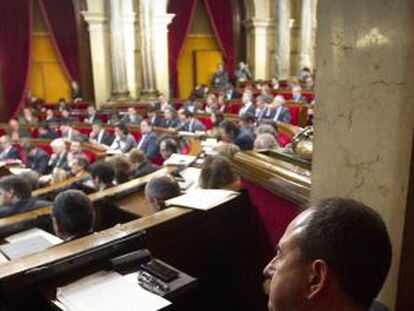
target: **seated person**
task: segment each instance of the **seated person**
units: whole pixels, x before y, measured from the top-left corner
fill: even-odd
[[[12,117],[9,121],[8,124],[8,134],[11,140],[18,140],[24,138],[30,138],[30,131],[26,128],[21,127],[17,118]]]
[[[71,172],[73,177],[80,177],[86,174],[89,166],[89,161],[87,157],[82,154],[77,154],[79,155],[75,155],[71,161]]]
[[[37,125],[38,121],[39,120],[35,117],[33,115],[32,111],[30,107],[24,107],[23,110],[23,116],[19,118],[19,122],[22,124],[31,125]]]
[[[271,120],[276,123],[279,122],[290,123],[291,119],[291,115],[289,109],[285,106],[286,100],[280,95],[276,95],[266,112],[264,118],[264,119],[268,119]]]
[[[256,110],[254,103],[252,102],[253,98],[253,96],[252,92],[248,91],[245,91],[243,94],[242,99],[243,107],[240,109],[238,114],[239,116],[240,117],[245,114],[249,113],[253,115],[255,114],[255,110]]]
[[[97,121],[99,120],[99,118],[98,116],[94,105],[88,105],[87,109],[88,117],[83,120],[83,122],[90,124],[92,124]]]
[[[158,117],[157,112],[156,106],[154,105],[149,105],[147,112],[148,116],[148,119],[151,125],[155,127],[163,127],[164,125],[164,120],[160,117]]]
[[[20,177],[18,178],[23,178],[30,186],[31,191],[33,191],[39,188],[39,173],[31,170],[32,171],[28,171],[22,172],[16,176]]]
[[[126,153],[135,148],[137,144],[135,138],[130,134],[128,129],[126,125],[123,123],[119,123],[115,125],[115,138],[109,149],[115,151],[119,151],[123,153]]]
[[[252,74],[250,70],[248,65],[241,61],[238,66],[237,70],[235,71],[235,75],[237,79],[237,82],[246,82],[251,80],[252,78]]]
[[[14,176],[8,176],[0,179],[0,217],[5,217],[24,212],[36,209],[50,205],[51,203],[47,201],[37,200],[31,196],[31,187],[28,182],[24,179],[20,177]]]
[[[71,98],[73,103],[75,103],[83,100],[83,95],[79,85],[76,81],[72,81],[71,86]]]
[[[27,160],[26,167],[31,169],[32,170],[37,172],[41,175],[47,174],[48,172],[48,166],[50,158],[50,156],[47,152],[40,148],[29,144],[25,144],[24,147],[24,151],[27,157]]]
[[[57,123],[53,123],[41,122],[39,125],[38,130],[38,134],[39,138],[43,139],[47,139],[52,140],[60,137],[59,136],[59,135],[54,128],[51,127],[53,126],[57,126]]]
[[[128,159],[125,155],[115,155],[117,156],[113,156],[106,159],[106,162],[114,168],[115,174],[114,182],[116,186],[117,185],[127,182],[132,179],[131,178],[132,174],[131,164]]]
[[[114,186],[115,170],[109,163],[103,161],[99,161],[91,165],[89,170],[94,186],[97,191],[101,191],[110,188]]]
[[[158,139],[156,134],[153,130],[152,126],[149,121],[150,120],[144,119],[141,123],[140,127],[141,129],[142,136],[140,141],[137,146],[138,149],[142,151],[147,159],[152,160],[156,159],[159,155],[159,147],[157,141]]]
[[[205,100],[207,97],[208,92],[209,94],[209,88],[207,85],[203,84],[201,84],[194,89],[192,93],[192,98],[197,99],[201,99]]]
[[[293,101],[302,102],[306,102],[306,98],[302,95],[302,88],[299,86],[296,86],[292,87],[292,99]]]
[[[277,133],[275,128],[273,124],[261,124],[256,128],[255,133],[256,137],[257,136],[261,134],[267,133],[271,134],[271,135],[276,137]]]
[[[164,161],[168,160],[171,156],[173,154],[178,152],[178,146],[176,140],[172,138],[168,137],[161,140],[159,146],[160,144],[160,152],[162,157]]]
[[[217,154],[222,156],[230,160],[239,152],[241,151],[239,147],[236,145],[232,143],[218,143],[213,149],[213,151]]]
[[[147,199],[150,203],[152,207],[154,212],[160,211],[166,208],[165,201],[171,199],[180,195],[180,188],[178,183],[172,176],[168,175],[161,176],[155,176],[150,179],[145,188],[145,194]]]
[[[220,92],[217,98],[217,110],[223,114],[227,112],[229,104],[228,103],[224,93]]]
[[[46,110],[46,114],[44,122],[48,124],[51,123],[57,123],[58,121],[58,119],[56,118],[53,110],[49,108],[49,109]]]
[[[245,114],[244,114],[240,117],[239,126],[241,130],[247,133],[253,137],[254,138],[255,138],[255,134],[256,124],[255,126],[256,119],[254,115],[247,113]]]
[[[228,86],[229,82],[229,78],[227,73],[224,69],[224,68],[223,64],[218,64],[217,66],[217,70],[213,76],[212,79],[211,84],[213,88],[225,88]]]
[[[256,106],[255,113],[255,117],[259,120],[263,119],[266,114],[266,113],[269,108],[269,101],[266,97],[262,96],[258,96],[256,99]]]
[[[103,127],[103,124],[101,120],[97,120],[93,122],[92,126],[92,130],[89,136],[89,142],[93,144],[109,146],[111,145],[114,139]]]
[[[5,135],[1,137],[0,138],[0,150],[1,148],[0,157],[0,161],[11,160],[15,160],[20,158],[20,153],[18,149],[13,146],[10,137],[11,136]]]
[[[389,271],[392,257],[392,247],[385,223],[377,212],[361,203],[350,199],[336,198],[329,198],[318,203],[299,214],[289,225],[276,247],[276,255],[269,263],[264,270],[264,275],[271,282],[268,302],[269,310],[297,310],[301,311],[316,310],[334,310],[342,311],[349,310],[368,311],[381,289]]]
[[[84,141],[84,136],[78,131],[74,129],[70,123],[62,123],[60,126],[60,130],[62,134],[62,138],[67,141]]]
[[[229,100],[228,101],[235,99],[240,98],[240,96],[235,90],[234,88],[230,83],[226,88],[224,95],[225,100]]]
[[[272,77],[271,82],[271,86],[272,90],[279,90],[280,86],[279,77],[276,75]]]
[[[275,136],[268,133],[262,133],[264,134],[259,134],[256,138],[254,142],[254,149],[276,149],[281,146],[279,144],[277,141]]]
[[[187,110],[184,110],[183,113],[185,119],[185,123],[184,130],[195,133],[193,132],[201,132],[206,131],[206,128],[204,124],[195,117],[194,113],[191,112]]]
[[[85,236],[93,232],[95,220],[95,213],[92,201],[83,192],[76,190],[67,190],[56,197],[53,204],[52,213],[52,218],[54,230],[56,235],[66,242]]]
[[[226,158],[219,155],[213,156],[207,156],[203,163],[202,168],[199,179],[199,184],[200,188],[205,189],[233,189],[237,188],[238,179],[233,171],[231,167],[230,161]]]
[[[224,120],[220,125],[220,136],[223,141],[229,143],[233,143],[238,146],[242,150],[252,150],[253,148],[254,139],[249,133],[241,131],[239,127],[236,124],[229,120]]]
[[[177,117],[177,114],[175,110],[171,108],[169,108],[164,110],[164,122],[163,127],[171,129],[176,129],[180,127],[180,121]]]
[[[61,138],[56,138],[58,139],[53,140],[50,145],[52,148],[53,152],[50,158],[48,165],[48,171],[51,172],[56,168],[67,170],[69,166],[67,156],[68,158],[68,152],[67,150],[65,141]]]
[[[61,117],[59,121],[61,125],[62,124],[70,124],[74,123],[78,121],[79,120],[74,117],[70,116],[70,112],[69,108],[64,108],[61,113]]]
[[[71,167],[71,162],[75,156],[84,155],[82,149],[82,142],[78,141],[79,140],[75,140],[71,142],[67,159],[68,159],[69,167]]]
[[[115,125],[121,122],[122,122],[118,113],[118,111],[115,107],[111,109],[110,117],[107,123],[107,124],[111,125]]]
[[[65,98],[59,98],[57,103],[58,111],[62,113],[64,109],[68,110],[70,109],[70,105],[66,100]]]
[[[155,104],[156,109],[159,110],[164,111],[168,109],[174,109],[170,103],[169,102],[167,97],[165,93],[161,93],[159,96],[159,102]]]
[[[194,97],[190,97],[188,101],[185,103],[184,108],[184,109],[189,111],[193,113],[196,113],[200,111],[202,107],[202,106],[199,101],[195,98]]]
[[[145,155],[141,150],[137,149],[133,149],[129,154],[129,162],[131,163],[132,177],[133,178],[138,178],[149,174],[159,169],[160,168],[156,165],[148,161]]]
[[[206,101],[205,111],[206,113],[210,113],[214,112],[218,110],[218,106],[217,99],[216,95],[213,93],[209,93],[211,94],[208,94]]]
[[[218,138],[220,135],[220,130],[219,126],[220,124],[224,119],[224,115],[220,112],[217,111],[212,113],[211,112],[210,119],[212,123],[212,129],[208,130],[207,132],[208,136]]]
[[[128,125],[134,125],[139,126],[142,120],[143,120],[141,116],[138,113],[137,109],[134,107],[129,107],[127,111],[128,113],[123,116],[122,121],[124,123]]]
[[[267,84],[263,84],[260,91],[260,95],[263,99],[267,101],[271,101],[273,98],[272,94],[271,94],[269,85]]]

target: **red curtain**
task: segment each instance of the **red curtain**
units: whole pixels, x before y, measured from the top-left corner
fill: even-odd
[[[168,12],[176,14],[169,28],[169,53],[170,75],[170,79],[173,97],[177,97],[179,91],[178,82],[178,60],[183,48],[185,40],[190,30],[197,1],[195,0],[170,0],[168,7]]]
[[[74,8],[71,0],[39,0],[40,7],[44,16],[48,30],[51,35],[52,41],[67,75],[72,81],[80,82],[79,61],[77,33]]]
[[[231,0],[204,0],[211,23],[213,29],[220,46],[225,58],[228,73],[230,77],[234,77],[234,58],[233,35],[233,12],[232,7]]]
[[[32,0],[0,0],[0,72],[3,84],[4,98],[6,105],[6,116],[9,118],[18,110],[19,106],[24,100],[25,94],[27,89],[31,60],[31,50],[32,44],[31,40],[32,34]]]

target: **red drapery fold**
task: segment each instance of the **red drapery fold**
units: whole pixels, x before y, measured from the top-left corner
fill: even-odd
[[[39,0],[40,7],[44,16],[47,27],[52,39],[52,41],[67,75],[70,80],[80,82],[79,61],[77,33],[74,8],[71,0]]]
[[[178,82],[178,60],[183,48],[185,40],[187,37],[190,30],[194,14],[197,1],[195,0],[170,0],[167,12],[176,14],[169,28],[169,53],[170,75],[170,81],[173,96],[176,97],[179,91]]]
[[[204,0],[211,23],[213,29],[220,46],[225,58],[227,70],[230,77],[234,77],[234,55],[233,32],[233,14],[231,0]]]
[[[6,115],[9,119],[17,110],[24,99],[28,84],[28,78],[31,64],[32,30],[32,0],[0,0],[0,73],[2,78],[5,104],[6,104]]]

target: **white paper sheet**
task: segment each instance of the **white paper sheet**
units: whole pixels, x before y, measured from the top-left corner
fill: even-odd
[[[164,165],[188,165],[196,159],[196,157],[194,156],[186,155],[175,153],[176,154],[172,154],[171,157],[164,162]]]

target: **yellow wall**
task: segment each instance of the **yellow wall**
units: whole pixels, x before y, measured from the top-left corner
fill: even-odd
[[[180,91],[179,98],[188,98],[195,86],[201,84],[210,84],[210,80],[216,69],[217,63],[222,61],[222,55],[217,42],[214,36],[207,35],[199,36],[190,35],[187,39],[184,45],[183,53],[179,59],[178,64],[178,79]]]

